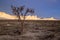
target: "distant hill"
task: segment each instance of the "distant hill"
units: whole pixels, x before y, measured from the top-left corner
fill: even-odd
[[[16,17],[12,15],[8,14],[4,12],[0,12],[0,19],[16,19]]]
[[[56,19],[52,17],[50,18],[40,18],[36,16],[32,15],[33,16],[29,15],[24,17],[26,17],[25,21],[26,20],[56,20]],[[15,15],[11,15],[4,12],[0,12],[0,19],[18,19]],[[23,19],[22,15],[21,18],[22,19]]]

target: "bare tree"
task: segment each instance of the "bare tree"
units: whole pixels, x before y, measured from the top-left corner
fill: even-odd
[[[13,14],[17,16],[18,18],[18,22],[21,22],[21,33],[23,33],[24,26],[24,22],[26,17],[25,17],[28,13],[33,14],[34,12],[34,10],[32,9],[27,8],[25,11],[27,12],[23,13],[24,11],[24,6],[17,7],[13,6],[11,6]],[[23,17],[23,21],[20,20],[22,20],[21,17],[22,16]]]
[[[20,19],[21,21],[21,17],[20,16],[23,10],[24,10],[24,6],[18,7],[16,7],[11,5],[12,10],[13,14],[17,16],[19,21]]]

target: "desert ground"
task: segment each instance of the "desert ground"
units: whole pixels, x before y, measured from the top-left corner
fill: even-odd
[[[23,29],[23,33],[21,34],[20,35],[21,31],[21,26],[22,28],[21,23],[23,21],[18,22],[18,20],[0,20],[0,40],[60,40],[60,20],[54,20],[56,21],[52,20],[53,21],[49,20],[44,20],[46,21],[42,20],[28,20],[30,21],[26,20],[23,25],[24,26]]]

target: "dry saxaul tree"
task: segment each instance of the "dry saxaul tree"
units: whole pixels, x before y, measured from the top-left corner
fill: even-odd
[[[12,10],[12,13],[17,16],[18,20],[18,22],[21,22],[21,34],[23,34],[24,24],[25,18],[27,17],[25,17],[28,13],[33,14],[34,12],[34,10],[29,8],[26,9],[24,13],[25,6],[15,7],[16,6],[11,6]],[[21,17],[22,16],[23,17],[23,21],[20,20],[22,20]]]

